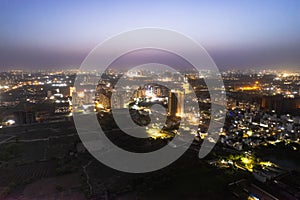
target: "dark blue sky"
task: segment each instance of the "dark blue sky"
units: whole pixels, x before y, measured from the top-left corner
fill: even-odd
[[[193,38],[205,47],[220,68],[237,68],[262,67],[273,68],[284,67],[297,69],[300,65],[300,0],[271,0],[263,1],[259,0],[239,1],[198,1],[171,1],[128,1],[124,0],[116,1],[111,0],[105,1],[64,1],[54,0],[50,1],[30,0],[0,0],[0,68],[23,68],[28,69],[49,68],[78,67],[84,58],[91,49],[106,38],[124,31],[142,27],[158,27],[176,30]]]

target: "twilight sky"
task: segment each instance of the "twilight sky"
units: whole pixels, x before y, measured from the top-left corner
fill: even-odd
[[[254,67],[265,68],[277,68],[298,69],[300,65],[300,1],[296,0],[262,0],[234,1],[229,0],[223,1],[202,1],[196,0],[192,1],[160,0],[143,1],[137,0],[132,1],[126,0],[65,1],[54,0],[50,1],[32,0],[0,0],[0,69],[21,69],[74,68],[79,66],[87,54],[99,43],[111,36],[127,30],[143,27],[158,27],[176,30],[191,37],[203,45],[220,68],[237,68],[242,69]]]

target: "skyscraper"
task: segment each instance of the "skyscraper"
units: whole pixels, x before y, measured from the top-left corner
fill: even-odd
[[[184,92],[180,91],[176,91],[172,90],[169,95],[168,104],[168,114],[171,116],[175,116],[182,117],[184,113]]]

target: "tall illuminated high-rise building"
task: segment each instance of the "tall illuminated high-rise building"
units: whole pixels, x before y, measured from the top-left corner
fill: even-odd
[[[176,91],[172,90],[169,95],[168,104],[168,114],[171,116],[175,116],[182,117],[184,114],[184,92],[180,91]]]

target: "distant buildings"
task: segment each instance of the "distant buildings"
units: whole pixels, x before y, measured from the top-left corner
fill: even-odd
[[[292,112],[298,109],[300,109],[300,97],[290,98],[284,98],[284,96],[282,95],[277,95],[273,96],[263,96],[262,99],[261,106],[263,110],[267,112],[271,112],[273,111],[280,114],[287,112]]]
[[[125,108],[126,91],[116,91],[116,93],[112,95],[111,102],[112,108],[119,109]]]
[[[96,98],[96,108],[99,109],[107,109],[111,108],[111,104],[110,97],[107,96],[103,94],[99,94]]]
[[[268,112],[274,111],[279,112],[281,113],[283,108],[283,104],[284,98],[282,95],[277,95],[273,96],[264,96],[262,99],[261,106],[264,111],[270,111]]]
[[[16,122],[18,125],[31,124],[36,122],[36,113],[33,111],[16,111],[18,112],[14,112],[14,117],[16,120]]]

